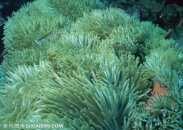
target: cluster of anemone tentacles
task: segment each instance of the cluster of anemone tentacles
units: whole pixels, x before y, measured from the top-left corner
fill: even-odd
[[[77,2],[73,0],[38,0],[24,6],[17,12],[6,22],[4,30],[4,46],[9,49],[8,57],[4,59],[1,67],[3,71],[1,75],[6,79],[0,87],[0,122],[43,123],[63,123],[65,129],[102,130],[139,129],[161,129],[176,128],[178,129],[182,127],[182,79],[181,81],[183,59],[182,50],[177,46],[175,41],[170,39],[165,40],[162,36],[167,33],[162,29],[148,22],[140,22],[126,14],[123,10],[114,8],[108,8],[97,0],[84,0]],[[163,85],[168,87],[168,94],[161,97],[151,99],[152,110],[146,110],[147,100],[151,87],[151,82],[159,81]]]

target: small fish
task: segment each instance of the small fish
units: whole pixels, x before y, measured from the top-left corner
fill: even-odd
[[[161,13],[159,17],[161,20],[164,16],[164,13]]]
[[[162,86],[160,82],[156,81],[158,82],[155,82],[153,88],[151,98],[148,98],[147,103],[146,110],[152,110],[154,106],[153,105],[153,100],[152,100],[154,97],[154,100],[162,100],[160,99],[164,97],[162,96],[168,93],[168,90],[166,86]],[[171,107],[174,108],[174,102],[171,102]]]
[[[173,31],[172,29],[169,29],[165,36],[163,37],[166,39],[167,39],[172,35]]]
[[[183,22],[182,17],[176,28],[178,28],[182,27]]]
[[[4,50],[0,56],[0,59],[7,57],[7,54],[10,49],[10,47],[5,49]]]
[[[46,34],[39,38],[34,41],[39,42],[45,38],[52,34],[52,31],[47,32]]]
[[[168,93],[168,91],[167,87],[162,86],[160,82],[155,82],[154,85],[152,93],[158,95],[160,94],[163,95],[167,93]]]

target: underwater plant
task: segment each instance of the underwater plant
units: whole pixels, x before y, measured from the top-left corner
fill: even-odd
[[[49,14],[46,16],[42,15],[40,16],[38,11],[36,16],[33,12],[32,14],[28,11],[29,9],[28,5],[23,7],[22,8],[19,12],[14,13],[15,16],[9,19],[6,23],[4,27],[5,31],[4,32],[5,37],[4,38],[4,44],[6,48],[10,48],[18,50],[21,50],[25,48],[31,47],[35,45],[37,40],[41,37],[48,33],[48,32],[53,31],[53,32],[58,29],[68,25],[69,23],[68,19],[65,17],[58,15],[60,16],[49,15]],[[48,13],[51,10],[47,10]]]
[[[129,25],[134,26],[138,26],[139,22],[137,21],[133,18],[127,15],[123,10],[115,8],[109,8],[105,10],[95,10],[90,13],[85,13],[83,17],[79,18],[74,24],[71,29],[72,31],[77,32],[83,32],[87,33],[91,32],[96,34],[96,35],[102,39],[106,39],[117,27],[121,25],[121,26],[126,27]]]
[[[84,16],[83,15],[83,13],[87,13],[93,10],[94,9],[105,9],[105,5],[101,2],[99,1],[101,0],[76,0],[78,1],[72,0],[47,0],[48,6],[48,7],[52,8],[58,12],[59,13],[66,17],[68,17],[72,20],[74,20],[74,21],[80,17]]]
[[[52,70],[48,63],[40,61],[39,65],[29,66],[30,67],[24,66],[19,66],[13,71],[8,73],[8,76],[6,84],[2,86],[0,90],[1,108],[0,112],[1,114],[0,118],[0,122],[36,122],[36,115],[34,116],[34,112],[36,113],[39,111],[39,107],[36,105],[34,105],[39,99],[43,89],[47,89],[51,86],[56,85],[58,84],[54,81],[52,76],[54,75]],[[6,113],[11,113],[9,114]]]

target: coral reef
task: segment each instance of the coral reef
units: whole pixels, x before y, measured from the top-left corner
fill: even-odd
[[[140,2],[148,9],[152,11],[150,12],[157,12],[161,11],[164,7],[164,5],[166,1],[167,0],[140,0]]]
[[[81,1],[67,0],[37,0],[24,6],[17,12],[5,23],[4,32],[4,45],[8,49],[8,53],[1,66],[1,75],[4,81],[0,85],[0,122],[4,123],[8,122],[15,123],[64,123],[64,129],[91,130],[97,130],[146,129],[181,129],[183,122],[182,99],[183,83],[182,79],[183,73],[183,51],[177,43],[172,39],[165,39],[166,31],[155,25],[149,22],[141,22],[121,9],[113,8],[108,8],[98,0],[87,0]],[[163,95],[155,96],[151,91],[153,82],[159,82],[162,86],[166,86],[168,92]],[[146,109],[148,105],[147,100],[149,100],[152,109]]]

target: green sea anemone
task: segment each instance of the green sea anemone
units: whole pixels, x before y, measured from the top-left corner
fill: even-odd
[[[183,77],[182,65],[183,61],[182,50],[177,46],[175,41],[171,39],[164,39],[165,31],[149,22],[141,22],[126,14],[123,10],[115,8],[106,8],[100,1],[96,0],[73,1],[73,0],[38,0],[24,6],[17,12],[6,22],[4,30],[5,35],[4,40],[5,47],[9,49],[7,56],[3,61],[1,65],[4,82],[0,84],[0,122],[21,123],[63,123],[65,129],[100,130],[109,130],[113,129],[117,130],[126,129],[161,129],[182,128],[182,97]],[[155,95],[151,94],[152,83],[157,81],[167,88],[167,94],[153,98]],[[150,100],[151,110],[147,110],[145,106],[149,105],[146,100]]]

